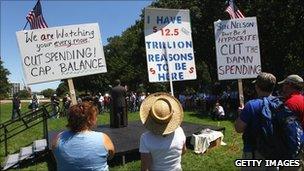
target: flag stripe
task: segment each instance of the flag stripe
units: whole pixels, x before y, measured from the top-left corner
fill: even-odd
[[[39,0],[38,1],[34,8],[29,13],[26,18],[30,24],[31,29],[37,29],[44,28],[48,28],[48,26],[46,22],[43,17],[42,12],[42,10],[41,5]]]
[[[245,17],[240,10],[237,10],[237,14],[241,17],[238,18],[245,18]]]
[[[233,8],[231,4],[229,4],[229,5],[226,9],[225,11],[229,14],[231,19],[240,18],[245,18],[244,14],[233,4]]]

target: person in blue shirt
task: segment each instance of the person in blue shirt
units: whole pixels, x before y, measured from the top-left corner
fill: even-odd
[[[255,89],[257,93],[258,97],[258,98],[248,101],[245,105],[240,107],[240,114],[237,120],[236,119],[235,128],[236,132],[241,133],[243,133],[242,137],[244,145],[243,152],[243,159],[256,159],[261,158],[261,155],[256,151],[255,146],[255,139],[257,134],[258,122],[258,114],[261,113],[262,107],[263,97],[267,97],[272,96],[272,92],[275,86],[276,82],[276,77],[272,74],[264,72],[263,72],[258,75],[256,80],[254,81],[255,85]]]
[[[54,136],[52,143],[52,148],[57,164],[57,170],[59,171],[74,170],[72,171],[85,170],[109,170],[107,159],[112,158],[115,152],[113,144],[109,136],[101,132],[92,131],[92,128],[96,125],[98,110],[91,102],[86,101],[84,102],[70,107],[68,114],[68,122],[67,127],[70,129],[60,133]]]

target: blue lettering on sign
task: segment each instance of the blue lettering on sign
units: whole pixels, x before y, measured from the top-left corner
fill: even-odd
[[[160,25],[165,24],[176,23],[180,24],[182,23],[182,19],[181,16],[157,16],[156,19],[157,24]]]
[[[222,23],[217,23],[216,26],[217,26],[217,30],[231,29],[230,28],[230,27],[227,23],[226,25],[226,21],[225,23],[220,22]]]
[[[193,48],[192,41],[177,41],[179,42],[174,41],[170,42],[154,41],[150,42],[152,41],[147,41],[146,44],[147,49],[168,49],[185,48]]]
[[[186,70],[186,63],[175,63],[175,70]]]
[[[243,28],[254,27],[255,23],[253,22],[245,22],[231,21],[231,27],[232,29],[237,28]]]
[[[174,73],[176,72],[172,73],[171,72],[171,77],[172,81],[177,80],[183,80],[184,78],[184,74],[185,73],[181,72]],[[158,80],[161,81],[166,81],[170,79],[169,74],[170,73],[159,73],[158,76]]]
[[[156,64],[158,69],[158,71],[163,71],[161,70],[168,71],[168,64]]]
[[[168,54],[148,54],[148,61],[151,62],[157,62],[174,61],[189,61],[193,60],[193,53],[186,53],[174,54],[176,53],[172,54],[170,53]]]

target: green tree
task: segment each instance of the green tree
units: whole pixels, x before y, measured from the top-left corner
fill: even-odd
[[[8,97],[8,94],[10,90],[11,86],[9,82],[8,83],[8,78],[7,78],[10,73],[5,67],[4,69],[3,62],[0,58],[0,86],[1,84],[0,89],[0,99],[3,99]]]
[[[69,89],[66,81],[62,81],[58,86],[56,90],[56,92],[57,96],[63,97],[61,96],[63,96],[70,91],[69,90]]]
[[[43,97],[50,98],[54,93],[55,95],[55,90],[49,88],[44,90],[43,91],[42,89],[41,94],[45,96]]]
[[[304,0],[294,0],[290,1],[237,1],[237,5],[244,13],[248,17],[257,16],[258,25],[262,71],[273,73],[279,79],[283,79],[283,77],[292,73],[298,74],[303,76],[304,58],[304,53],[303,49],[304,45]],[[108,43],[104,48],[108,72],[104,74],[99,74],[75,79],[76,89],[93,91],[102,90],[107,90],[113,81],[118,78],[132,90],[140,90],[142,84],[147,92],[169,90],[169,83],[149,83],[148,78],[145,49],[144,28],[144,15],[142,11],[140,20],[136,21],[133,25],[124,31],[121,36],[115,36],[108,39]],[[219,19],[224,20],[230,19],[229,15],[225,11],[227,5],[224,1],[204,0],[160,0],[152,2],[151,6],[157,8],[186,9],[190,9],[190,16],[193,42],[197,75],[197,80],[174,82],[174,89],[177,91],[188,90],[200,91],[203,84],[214,83],[218,81],[217,70],[214,31],[213,23]],[[222,81],[222,83],[231,83],[234,81]]]
[[[20,90],[18,93],[19,98],[22,99],[29,99],[31,97],[31,93],[27,90]]]
[[[300,0],[293,0],[291,1],[257,1],[247,2],[243,1],[239,4],[245,9],[247,16],[256,16],[258,21],[258,25],[260,42],[260,46],[262,66],[263,71],[273,72],[279,79],[283,79],[285,76],[293,73],[303,75],[304,57],[304,53],[303,49],[304,45],[304,1]]]
[[[83,92],[87,91],[93,93],[93,94],[95,93],[107,91],[109,88],[110,83],[107,78],[108,78],[107,73],[101,73],[103,74],[98,74],[86,76],[74,78],[73,77],[74,87],[77,91],[76,92],[77,95],[77,92]],[[108,64],[107,65],[108,67]]]

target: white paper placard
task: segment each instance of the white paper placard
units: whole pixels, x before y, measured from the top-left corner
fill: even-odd
[[[257,22],[255,17],[246,18],[227,20],[214,22],[215,36],[216,49],[217,61],[217,65],[218,79],[221,80],[237,79],[252,78],[256,78],[261,71],[260,53],[258,33],[257,26]]]
[[[189,10],[168,9],[150,8],[145,8],[145,42],[146,50],[147,66],[149,78],[149,82],[164,82],[169,81],[169,70],[170,70],[172,81],[176,81],[189,80],[196,79],[196,70],[193,50],[193,46],[190,23]]]
[[[88,75],[107,72],[105,59],[103,49],[98,23],[93,23],[91,24],[86,24],[74,25],[41,29],[20,31],[16,33],[21,56],[22,64],[26,79],[28,84],[32,84],[64,79]]]

